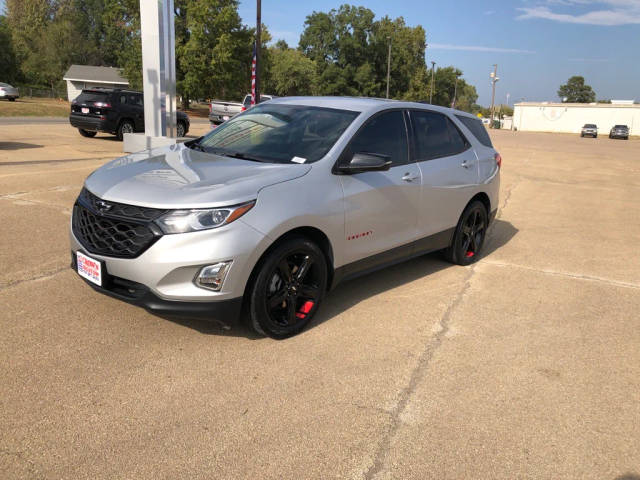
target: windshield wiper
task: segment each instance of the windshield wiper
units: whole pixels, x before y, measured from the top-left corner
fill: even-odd
[[[207,152],[206,151],[205,147],[201,144],[200,143],[201,138],[195,140],[188,143],[187,142],[187,147],[196,150],[203,152]]]
[[[246,160],[253,161],[262,162],[267,161],[261,158],[250,155],[240,152],[222,152],[218,154],[228,157]]]

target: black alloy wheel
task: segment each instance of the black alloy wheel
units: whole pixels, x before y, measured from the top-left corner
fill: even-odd
[[[318,307],[324,296],[327,284],[327,265],[324,255],[317,245],[303,237],[294,237],[282,243],[270,253],[262,264],[251,289],[249,313],[253,328],[259,333],[278,339],[287,338],[300,332],[311,320],[317,311]]]
[[[453,263],[460,265],[468,265],[476,261],[480,254],[485,238],[488,225],[488,215],[484,204],[478,201],[473,201],[463,212],[456,228],[451,246],[445,252],[447,259]]]
[[[95,131],[90,131],[82,129],[79,128],[78,130],[80,134],[84,137],[86,137],[91,138],[96,136],[97,132]]]
[[[123,120],[120,124],[117,131],[117,136],[118,140],[122,141],[125,133],[134,133],[134,126],[132,122],[128,120]]]

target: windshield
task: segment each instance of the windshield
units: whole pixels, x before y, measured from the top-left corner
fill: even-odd
[[[596,125],[594,124],[585,124],[583,128],[596,128]]]
[[[613,128],[625,129],[628,127],[625,125],[615,125],[615,127]]]
[[[276,163],[310,163],[318,160],[326,154],[360,112],[307,106],[265,103],[257,106],[231,119],[208,134],[194,146],[208,152],[238,158]]]
[[[107,93],[91,91],[82,91],[81,93],[75,100],[77,103],[90,104],[98,102],[108,102],[108,95]]]

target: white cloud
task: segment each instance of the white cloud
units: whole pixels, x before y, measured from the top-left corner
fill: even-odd
[[[589,63],[593,62],[594,63],[607,62],[611,61],[611,59],[605,58],[569,58],[568,61],[573,62],[585,62]]]
[[[509,48],[492,47],[480,46],[471,46],[459,45],[445,44],[433,43],[428,45],[428,49],[443,50],[456,50],[467,51],[486,52],[509,53],[535,54],[535,51],[526,50]]]
[[[630,24],[640,24],[640,0],[546,0],[546,5],[565,6],[580,6],[583,8],[589,5],[600,5],[606,7],[578,14],[568,13],[562,13],[556,10],[543,5],[539,5],[532,7],[525,7],[516,9],[523,13],[516,18],[520,20],[539,18],[565,23],[584,24],[608,26],[614,26]]]

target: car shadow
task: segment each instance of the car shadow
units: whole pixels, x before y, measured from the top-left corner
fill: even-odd
[[[27,149],[38,148],[42,148],[43,145],[19,142],[0,142],[0,150],[6,150],[4,151],[15,150]]]
[[[445,260],[441,252],[432,252],[386,268],[383,275],[378,271],[341,283],[338,287],[327,294],[318,313],[306,330],[310,330],[328,321],[369,298],[404,285],[447,268],[464,268],[455,266]],[[162,318],[195,330],[203,334],[241,337],[254,340],[264,338],[253,331],[246,320],[246,316],[236,325],[230,329],[224,329],[214,322],[201,319],[192,319],[163,315],[157,315]],[[509,222],[496,219],[490,227],[482,258],[490,255],[510,241],[519,231]]]

